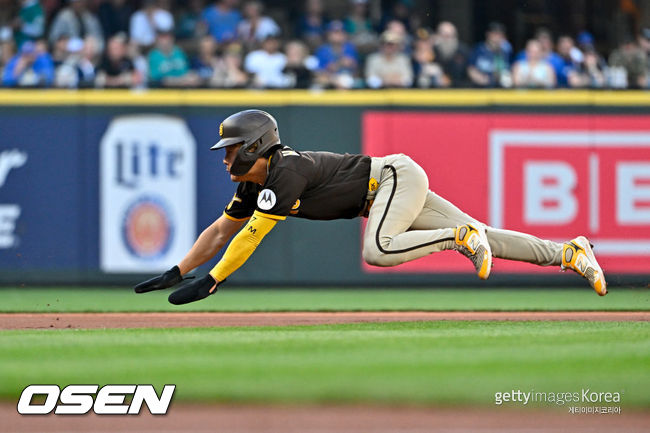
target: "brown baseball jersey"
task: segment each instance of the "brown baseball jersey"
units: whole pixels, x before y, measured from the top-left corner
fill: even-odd
[[[340,154],[328,152],[298,152],[286,146],[274,152],[269,159],[268,176],[263,186],[248,181],[240,183],[232,200],[223,212],[232,219],[241,220],[249,218],[255,210],[280,221],[288,216],[317,220],[327,220],[357,217],[364,208],[368,189],[371,158],[364,155]]]

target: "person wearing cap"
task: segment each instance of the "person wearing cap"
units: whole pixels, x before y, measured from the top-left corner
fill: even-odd
[[[97,53],[96,50],[97,42],[90,36],[83,40],[76,38],[69,39],[67,45],[67,58],[55,69],[55,86],[69,88],[84,88],[94,86],[96,74]]]
[[[20,50],[8,63],[3,72],[2,81],[2,85],[8,87],[48,87],[52,85],[54,74],[54,66],[49,54],[39,52],[33,42],[27,41],[22,46]]]
[[[358,71],[358,54],[354,45],[348,41],[348,36],[344,29],[343,21],[335,20],[328,23],[327,34],[327,43],[321,45],[315,53],[318,63],[318,80],[324,87],[350,88],[354,83],[354,79],[357,75]]]
[[[505,28],[501,23],[493,22],[489,24],[485,35],[486,37],[485,41],[477,45],[470,58],[467,72],[473,84],[478,87],[493,87],[508,86],[509,73],[512,50],[511,46],[507,40],[505,34]]]
[[[89,36],[93,36],[98,43],[98,51],[103,53],[104,45],[104,37],[101,25],[97,17],[87,9],[87,0],[68,0],[69,5],[61,10],[56,16],[51,25],[49,36],[49,40],[50,44],[54,44],[62,35],[66,35],[71,38],[78,38],[83,39]]]
[[[381,36],[381,47],[379,51],[370,55],[366,61],[365,76],[367,85],[372,88],[410,87],[413,81],[413,71],[411,63],[407,55],[402,52],[402,47],[403,41],[400,35],[391,31],[385,31]]]

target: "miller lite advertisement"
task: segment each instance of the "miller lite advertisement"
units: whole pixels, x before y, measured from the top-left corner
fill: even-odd
[[[108,127],[101,141],[100,158],[100,267],[105,272],[133,272],[152,273],[166,270],[178,262],[191,247],[196,237],[196,142],[184,120],[176,117],[161,115],[134,115],[115,118]]]

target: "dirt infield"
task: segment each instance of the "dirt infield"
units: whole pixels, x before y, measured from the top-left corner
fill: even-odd
[[[17,413],[14,405],[2,404],[0,408],[0,417],[3,421],[0,431],[22,433],[47,432],[51,433],[76,432],[102,433],[117,432],[160,433],[185,432],[204,433],[211,432],[244,433],[412,433],[444,432],[453,433],[477,432],[481,433],[516,432],[520,433],[559,432],[589,433],[614,432],[646,432],[650,421],[650,413],[624,411],[620,414],[570,414],[567,409],[550,410],[530,409],[515,409],[498,407],[481,409],[473,408],[423,408],[379,406],[243,406],[221,405],[172,405],[168,415],[164,416],[98,416],[94,415],[78,416],[22,416]]]
[[[259,326],[305,325],[351,323],[458,320],[523,321],[650,321],[650,312],[588,312],[579,312],[285,312],[263,313],[86,313],[10,313],[0,314],[0,329],[6,330],[10,329],[117,328],[203,327]]]

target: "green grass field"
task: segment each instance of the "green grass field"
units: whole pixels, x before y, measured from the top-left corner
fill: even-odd
[[[621,392],[623,406],[650,406],[648,365],[650,349],[650,328],[647,323],[523,322],[434,322],[262,328],[24,331],[0,332],[0,396],[15,401],[23,387],[31,383],[133,383],[176,384],[178,400],[205,400],[265,402],[382,402],[490,405],[494,403],[494,392],[515,389],[554,392],[578,392],[585,387],[597,391]]]
[[[202,301],[182,306],[173,306],[166,301],[170,290],[135,295],[131,289],[10,288],[0,289],[1,300],[0,312],[81,312],[140,311],[409,311],[471,311],[618,310],[623,311],[650,310],[650,289],[624,289],[612,291],[605,297],[600,297],[587,287],[583,289],[497,289],[383,289],[373,290],[363,289],[245,290],[225,287],[216,294]]]
[[[220,328],[53,330],[24,330],[0,331],[0,399],[14,403],[25,386],[34,383],[55,383],[63,386],[72,383],[130,383],[177,384],[176,398],[180,401],[269,402],[296,403],[339,402],[494,406],[494,393],[502,391],[580,392],[584,387],[599,392],[621,392],[623,407],[648,408],[650,404],[650,322],[432,322],[271,327]],[[187,311],[402,310],[650,310],[650,298],[648,290],[622,290],[601,298],[588,290],[385,290],[223,291],[203,301],[181,309],[165,303],[167,292],[136,295],[127,290],[71,289],[4,289],[0,309],[5,312],[126,311]]]

